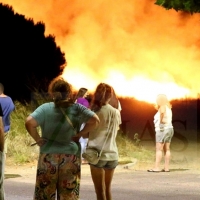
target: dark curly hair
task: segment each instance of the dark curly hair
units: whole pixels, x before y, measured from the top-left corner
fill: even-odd
[[[48,90],[48,92],[53,99],[55,104],[57,107],[64,106],[68,106],[72,104],[73,104],[72,93],[72,88],[71,84],[70,84],[61,77],[56,77],[58,78],[53,79],[49,85]]]

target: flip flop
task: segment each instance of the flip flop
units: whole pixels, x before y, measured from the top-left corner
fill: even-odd
[[[161,171],[156,171],[152,169],[150,169],[146,171],[151,172],[159,173]]]
[[[161,172],[170,172],[170,170],[166,171],[163,169],[162,168]]]

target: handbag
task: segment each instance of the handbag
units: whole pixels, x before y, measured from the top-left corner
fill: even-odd
[[[96,149],[92,147],[88,147],[90,146],[86,147],[85,152],[83,152],[82,157],[88,161],[88,163],[95,165],[99,162],[100,158],[100,152]]]

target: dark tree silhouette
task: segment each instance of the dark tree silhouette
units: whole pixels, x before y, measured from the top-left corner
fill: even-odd
[[[55,43],[55,37],[52,35],[45,36],[45,26],[43,22],[34,23],[33,19],[28,19],[23,15],[14,12],[13,8],[11,6],[0,3],[0,70],[0,82],[4,84],[5,89],[5,93],[11,96],[13,100],[17,100],[23,102],[30,101],[31,97],[31,93],[35,88],[39,92],[43,92],[47,91],[47,87],[50,81],[57,76],[62,74],[63,68],[66,64],[65,55],[61,50]]]
[[[192,14],[195,13],[200,13],[200,0],[156,0],[155,4],[156,4],[165,8],[168,10],[171,9],[173,9],[177,11],[182,11],[187,12]]]

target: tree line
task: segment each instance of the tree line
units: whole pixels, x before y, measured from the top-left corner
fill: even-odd
[[[14,12],[13,8],[9,5],[0,3],[0,70],[1,68],[0,77],[0,82],[4,85],[5,89],[5,93],[13,98],[13,100],[17,100],[23,103],[31,100],[31,93],[34,91],[41,92],[46,91],[49,83],[52,79],[63,73],[63,69],[66,65],[65,53],[61,51],[61,48],[56,44],[55,40],[55,36],[50,34],[45,37],[45,24],[42,22],[36,22],[36,24],[32,18],[27,18],[23,15]]]

